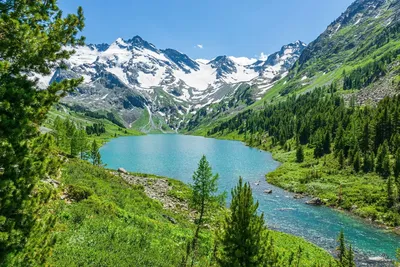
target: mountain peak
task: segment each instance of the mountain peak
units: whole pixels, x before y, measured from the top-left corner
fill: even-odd
[[[224,55],[220,56],[219,56],[209,62],[208,65],[211,65],[212,68],[216,69],[217,79],[224,77],[228,74],[236,73],[237,71],[235,64],[228,56]]]
[[[157,50],[157,48],[152,44],[146,41],[139,36],[137,35],[132,38],[127,40],[126,42],[135,47],[143,49],[147,49],[156,52]]]

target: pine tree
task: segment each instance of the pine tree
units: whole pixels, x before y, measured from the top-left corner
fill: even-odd
[[[360,159],[360,155],[358,151],[357,151],[354,156],[353,165],[353,167],[356,173],[358,173],[360,170],[361,164]]]
[[[345,239],[343,230],[341,230],[337,241],[338,243],[337,252],[338,250],[338,259],[340,264],[344,264],[346,261],[346,250]]]
[[[230,208],[230,214],[225,218],[223,235],[221,241],[222,249],[220,257],[218,259],[220,266],[225,267],[237,266],[241,267],[262,266],[264,255],[262,240],[263,234],[265,230],[263,214],[259,215],[257,214],[258,202],[254,202],[251,189],[249,183],[243,183],[243,179],[240,177],[238,185],[232,190],[232,198]]]
[[[391,175],[391,171],[390,164],[389,156],[388,154],[384,157],[382,165],[382,169],[380,173],[383,176],[381,177],[387,178]]]
[[[41,190],[39,180],[47,175],[54,177],[58,172],[59,166],[53,151],[54,140],[50,134],[40,135],[39,126],[43,124],[49,110],[68,91],[76,87],[83,80],[65,80],[53,83],[44,90],[38,90],[37,82],[27,78],[27,73],[35,73],[41,75],[49,75],[51,70],[61,66],[61,61],[68,58],[74,51],[61,48],[66,46],[83,44],[84,38],[76,39],[77,35],[84,25],[82,8],[77,15],[62,16],[55,0],[18,1],[12,0],[1,0],[0,5],[0,117],[0,167],[5,170],[0,174],[1,192],[8,192],[0,195],[0,216],[1,220],[0,235],[0,265],[12,266],[11,259],[4,256],[11,255],[15,258],[20,258],[26,266],[33,266],[42,265],[49,250],[42,242],[46,240],[51,223],[42,218],[38,219],[39,210],[46,202],[50,193],[45,189]],[[35,236],[40,236],[42,241],[36,244],[31,240],[30,252],[24,253],[24,248],[27,240]]]
[[[398,182],[399,182],[400,172],[400,149],[398,149],[395,156],[395,163],[393,169],[393,173],[397,181]]]
[[[193,249],[195,249],[196,244],[198,237],[200,229],[204,222],[204,216],[206,212],[210,209],[210,206],[218,200],[218,196],[216,194],[218,188],[217,184],[218,178],[218,174],[213,175],[211,166],[207,160],[205,155],[203,155],[198,165],[198,169],[194,172],[193,176],[192,195],[191,199],[193,207],[199,211],[199,217],[196,222],[197,226],[195,234],[193,241]]]
[[[352,246],[350,243],[349,248],[347,252],[347,261],[348,265],[346,266],[351,267],[356,267],[355,261],[354,258],[354,252],[352,248]]]
[[[73,133],[71,140],[70,138],[70,152],[71,156],[75,157],[76,156],[79,154],[79,133],[78,131],[74,131],[74,135]]]
[[[364,125],[363,129],[362,134],[360,145],[361,150],[363,153],[367,153],[365,152],[369,151],[370,143],[370,133],[369,122],[366,122]]]
[[[334,150],[335,156],[339,157],[338,156],[338,153],[341,151],[343,151],[345,145],[344,136],[344,130],[342,124],[339,124],[339,126],[336,132],[336,135],[334,143]]]
[[[96,140],[93,140],[90,153],[90,158],[92,162],[93,165],[98,166],[102,164],[101,157],[99,150],[99,148],[97,144]]]
[[[388,206],[389,208],[393,207],[396,203],[398,199],[398,189],[394,179],[392,176],[390,176],[387,181],[387,196]]]
[[[78,133],[78,152],[81,159],[87,159],[88,145],[87,135],[85,130],[79,130]]]
[[[343,150],[340,150],[338,153],[338,161],[341,169],[343,169],[345,164],[345,159]]]
[[[373,154],[366,154],[364,158],[363,165],[363,171],[364,173],[368,173],[372,171],[373,171],[374,159],[374,158]]]
[[[296,153],[296,162],[301,163],[304,161],[304,153],[303,146],[299,145],[297,148]]]
[[[330,147],[331,146],[330,135],[329,131],[328,130],[325,134],[323,144],[323,153],[325,154],[329,154],[331,152]]]
[[[388,145],[386,140],[382,145],[379,146],[377,155],[376,160],[375,169],[377,173],[382,175],[383,177],[387,172],[388,171],[383,168],[388,166],[384,166],[384,164],[388,165],[388,162],[385,163],[388,157]]]

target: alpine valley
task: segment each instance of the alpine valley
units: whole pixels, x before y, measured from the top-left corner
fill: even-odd
[[[55,81],[60,81],[67,78],[84,77],[84,81],[75,91],[61,101],[74,109],[87,109],[94,112],[101,111],[111,112],[127,127],[133,127],[143,132],[162,131],[176,131],[182,127],[185,119],[193,115],[200,109],[213,103],[226,102],[233,106],[246,106],[262,98],[266,91],[270,88],[279,80],[287,75],[288,71],[299,58],[306,45],[300,41],[283,46],[280,51],[272,54],[263,60],[251,59],[243,57],[219,56],[211,60],[198,59],[194,60],[184,54],[173,49],[160,49],[136,35],[133,39],[125,40],[119,38],[111,44],[91,44],[73,48],[76,52],[69,60],[65,61],[67,69],[58,69],[48,76],[37,76],[41,85],[46,86]]]
[[[309,44],[298,41],[284,45],[279,51],[258,59],[223,55],[210,59],[194,59],[174,49],[161,49],[138,36],[127,39],[119,38],[110,44],[87,44],[81,34],[88,21],[81,6],[74,14],[64,15],[57,0],[0,0],[0,266],[222,266],[311,267],[400,266],[400,0],[356,0]],[[100,3],[86,4],[90,8],[108,8]],[[126,8],[118,1],[113,1],[113,8]],[[282,19],[293,20],[290,14],[282,13]],[[199,3],[207,7],[212,1]]]

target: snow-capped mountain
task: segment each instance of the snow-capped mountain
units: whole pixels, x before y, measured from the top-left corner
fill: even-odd
[[[227,56],[219,56],[211,60],[194,60],[182,53],[173,49],[160,49],[138,36],[128,40],[118,39],[111,44],[91,44],[81,47],[71,48],[77,52],[66,62],[68,70],[58,70],[50,77],[41,77],[39,84],[43,85],[66,78],[83,77],[85,82],[74,93],[66,97],[62,101],[70,105],[81,106],[93,110],[104,110],[116,112],[128,126],[147,114],[149,121],[148,125],[139,125],[146,130],[168,126],[173,129],[177,129],[187,114],[194,113],[203,106],[229,98],[241,84],[246,83],[259,87],[257,97],[261,96],[275,81],[284,76],[298,58],[306,45],[300,41],[284,46],[280,51],[270,55],[266,60],[260,60]]]

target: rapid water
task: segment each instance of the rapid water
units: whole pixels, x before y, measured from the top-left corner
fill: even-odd
[[[346,237],[352,244],[358,258],[362,258],[385,255],[391,258],[395,258],[395,250],[400,247],[400,236],[388,233],[351,216],[326,207],[317,207],[304,204],[305,199],[295,200],[292,194],[265,182],[265,174],[277,168],[280,164],[273,160],[270,153],[248,147],[240,142],[213,139],[191,136],[168,134],[166,135],[152,135],[133,137],[123,137],[115,139],[108,143],[100,150],[103,162],[107,164],[107,167],[115,169],[121,167],[133,172],[150,173],[177,179],[190,184],[194,172],[202,155],[206,155],[213,168],[213,173],[219,173],[219,187],[221,191],[229,192],[237,183],[239,175],[252,184],[254,197],[260,202],[259,210],[265,214],[267,225],[273,229],[303,237],[307,240],[331,252],[335,250],[337,236],[342,228]],[[273,189],[273,194],[264,194],[264,189]],[[259,185],[254,184],[259,181]]]

